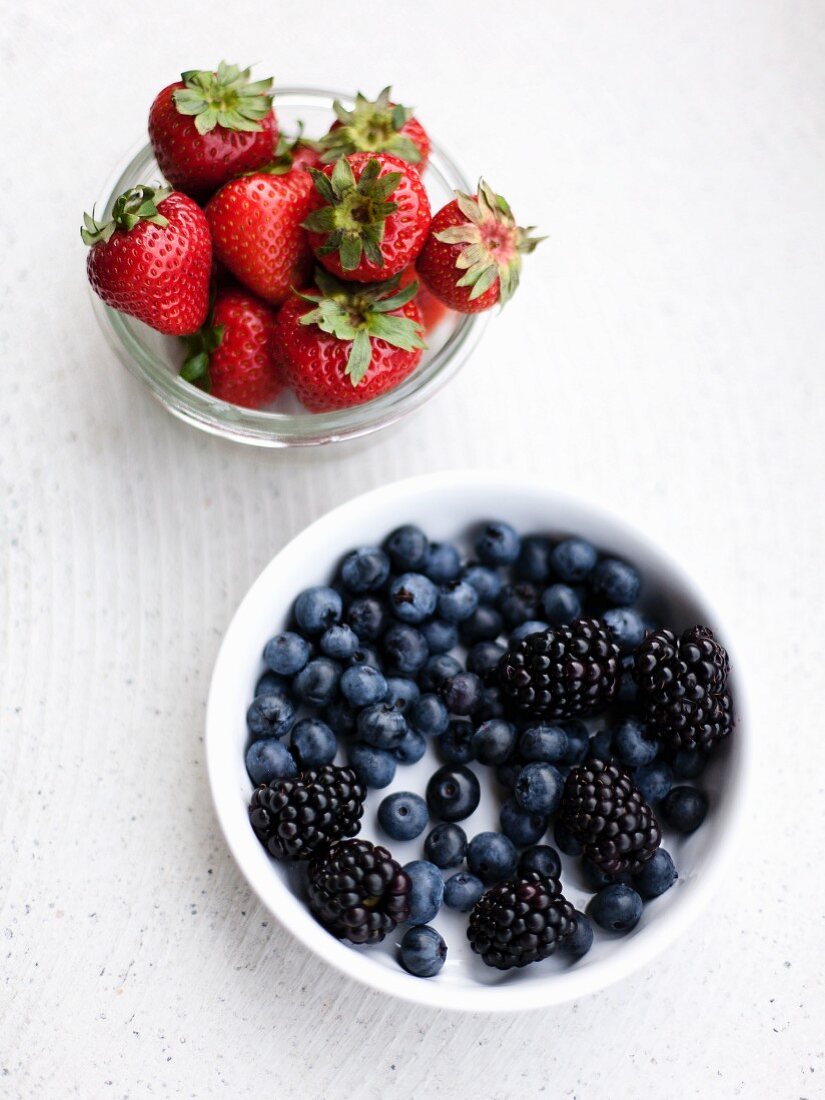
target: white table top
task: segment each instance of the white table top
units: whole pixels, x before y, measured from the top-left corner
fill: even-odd
[[[12,1097],[182,1096],[377,1097],[812,1097],[825,1095],[822,852],[825,752],[816,699],[822,687],[822,481],[825,390],[823,323],[825,18],[816,5],[782,3],[449,4],[418,0],[412,27],[402,6],[383,6],[381,27],[335,5],[230,5],[191,0],[163,11],[82,0],[64,10],[38,0],[3,23],[5,106],[2,297],[3,398],[0,402],[0,685],[3,751],[0,760],[0,1095]],[[390,1002],[322,969],[252,899],[217,832],[204,775],[202,728],[206,687],[222,632],[249,582],[287,539],[331,505],[392,478],[432,469],[486,464],[537,473],[553,485],[611,506],[674,551],[720,602],[747,663],[763,756],[749,842],[707,918],[657,962],[614,989],[561,1009],[512,1018],[457,1017]],[[257,60],[281,82],[378,89],[389,79],[471,174],[482,173],[551,238],[527,263],[523,286],[461,376],[412,421],[377,438],[320,453],[282,454],[243,449],[203,436],[173,420],[140,389],[109,353],[89,311],[77,225],[115,162],[141,133],[152,94],[182,69],[211,63],[224,48],[230,60]],[[19,126],[27,103],[37,122]]]

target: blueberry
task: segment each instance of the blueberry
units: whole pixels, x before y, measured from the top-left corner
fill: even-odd
[[[376,748],[392,750],[398,747],[407,731],[407,724],[402,712],[385,704],[380,703],[363,709],[359,714],[357,721],[357,734],[360,741]]]
[[[298,698],[308,705],[322,708],[329,705],[336,696],[341,676],[340,666],[329,658],[320,657],[312,660],[294,679],[293,687]]]
[[[594,593],[610,605],[617,607],[626,607],[636,602],[641,586],[641,579],[636,569],[626,562],[613,558],[604,558],[599,561],[594,570],[591,583]]]
[[[551,764],[540,762],[526,764],[517,778],[514,788],[514,796],[519,805],[529,813],[551,815],[557,811],[561,799],[564,783],[560,772]]]
[[[572,766],[582,763],[586,759],[589,749],[590,735],[587,727],[581,720],[571,720],[562,724],[567,735],[568,741],[568,748],[563,763]]]
[[[459,824],[452,823],[440,823],[433,828],[425,840],[424,849],[426,858],[436,866],[442,869],[453,868],[461,865],[465,857],[467,846],[467,839],[466,834]]]
[[[420,690],[417,684],[412,680],[400,677],[387,677],[387,694],[384,700],[386,704],[402,711],[406,716],[420,696]]]
[[[472,737],[472,745],[475,758],[480,762],[487,765],[496,765],[506,763],[515,748],[517,733],[515,726],[509,722],[502,719],[493,719],[481,724],[476,730]]]
[[[281,694],[256,696],[247,712],[247,725],[253,740],[272,737],[280,738],[286,735],[294,724],[295,712],[292,703]]]
[[[426,794],[427,803],[432,814],[437,819],[448,822],[454,822],[466,819],[477,809],[480,799],[480,784],[475,774],[466,767],[460,764],[440,767],[431,777],[427,785]]]
[[[444,891],[444,902],[449,908],[461,912],[467,912],[471,911],[484,892],[484,884],[477,876],[464,872],[458,872],[446,880]]]
[[[441,906],[444,892],[444,882],[438,868],[428,861],[416,860],[405,865],[403,869],[410,878],[412,886],[409,897],[410,907],[409,923],[413,925],[426,924],[436,916]]]
[[[404,791],[391,794],[385,797],[379,805],[377,813],[378,822],[386,834],[393,840],[404,841],[413,839],[421,834],[428,824],[428,813],[426,804],[420,796],[414,793]]]
[[[513,628],[527,621],[538,619],[540,607],[538,589],[531,583],[524,581],[515,584],[511,584],[504,586],[497,600],[497,606],[507,626]]]
[[[635,716],[628,716],[618,723],[613,732],[613,749],[620,762],[628,767],[638,767],[652,762],[658,754],[659,746],[658,741],[646,737],[647,728],[644,722]]]
[[[493,641],[501,634],[504,628],[504,622],[501,613],[493,607],[481,604],[471,615],[460,624],[459,633],[462,641],[468,646],[481,641]]]
[[[501,786],[508,790],[512,790],[523,766],[523,760],[515,759],[507,763],[496,766],[496,777]]]
[[[446,654],[458,644],[458,632],[456,624],[447,623],[442,620],[432,620],[421,625],[421,630],[431,654]]]
[[[621,660],[621,674],[618,692],[617,693],[617,701],[627,703],[631,703],[635,702],[638,696],[638,689],[634,675],[634,662],[633,655],[625,655]]]
[[[678,778],[689,779],[697,778],[703,772],[707,762],[707,756],[698,750],[679,750],[673,758],[673,771]]]
[[[343,561],[341,567],[341,578],[347,589],[357,595],[380,590],[386,582],[390,573],[390,562],[386,553],[378,547],[364,547],[351,552]]]
[[[493,603],[498,596],[502,586],[502,578],[496,569],[476,563],[469,563],[462,572],[461,577],[476,590],[479,597],[479,601],[483,604]]]
[[[521,547],[521,541],[516,531],[509,524],[499,521],[494,521],[487,524],[476,540],[475,547],[478,557],[483,564],[494,566],[508,565],[514,563],[519,555]]]
[[[558,583],[546,588],[541,597],[541,607],[548,622],[553,625],[567,625],[580,616],[582,611],[581,602],[574,589],[564,584]]]
[[[438,695],[428,693],[420,696],[410,709],[408,717],[409,724],[420,733],[427,736],[439,736],[445,733],[449,725],[449,715],[446,705]]]
[[[522,540],[521,549],[516,564],[516,573],[523,579],[538,584],[544,584],[550,576],[552,544],[548,538],[541,536],[527,536]]]
[[[435,583],[440,584],[457,579],[461,572],[461,561],[459,553],[455,546],[450,543],[430,543],[421,571]]]
[[[549,623],[541,620],[527,620],[516,627],[509,635],[509,642],[511,646],[515,645],[522,640],[532,634],[544,632],[549,629]]]
[[[465,581],[459,580],[451,580],[441,585],[438,594],[437,602],[438,614],[442,620],[459,623],[467,619],[475,612],[479,605],[479,598],[475,589]]]
[[[637,768],[633,776],[635,785],[646,801],[651,804],[661,801],[669,792],[673,784],[673,772],[668,764],[661,762],[655,762]]]
[[[613,742],[613,728],[606,727],[600,730],[591,737],[588,748],[588,759],[599,760],[610,762],[613,758],[612,740]]]
[[[604,871],[590,859],[584,858],[581,865],[582,874],[586,887],[590,892],[594,893],[609,885],[619,883],[630,884],[632,880],[629,874],[612,875]]]
[[[360,781],[370,788],[379,789],[386,787],[393,781],[396,770],[396,760],[391,752],[363,744],[355,743],[348,746],[348,760],[350,765],[355,771]]]
[[[573,933],[560,941],[559,946],[559,951],[568,956],[577,959],[586,955],[592,946],[594,935],[592,925],[587,916],[580,911],[575,910],[576,927]]]
[[[536,845],[525,849],[521,854],[519,861],[519,872],[524,875],[534,872],[538,873],[547,878],[559,879],[561,875],[561,861],[557,851],[549,845]]]
[[[326,656],[339,661],[348,661],[353,658],[360,644],[357,636],[349,626],[344,624],[335,624],[323,633],[318,644],[322,653]]]
[[[438,740],[438,748],[443,759],[450,764],[466,764],[474,759],[474,752],[472,744],[474,729],[472,723],[464,719],[452,719],[446,731]]]
[[[299,628],[306,634],[313,637],[323,634],[325,630],[341,620],[343,606],[340,594],[332,588],[325,586],[316,586],[301,592],[295,602],[294,615]]]
[[[467,862],[471,873],[475,874],[487,885],[510,878],[515,874],[518,863],[518,853],[512,841],[500,833],[487,831],[479,833],[470,840],[467,852]]]
[[[505,647],[494,641],[488,641],[477,642],[469,651],[466,663],[468,671],[472,672],[479,676],[486,685],[496,681],[499,662],[505,651]]]
[[[306,665],[310,658],[311,648],[305,638],[291,631],[286,631],[275,636],[267,642],[263,652],[263,659],[268,668],[279,675],[286,677],[294,676]]]
[[[450,713],[461,716],[471,715],[477,711],[482,702],[484,685],[478,676],[471,672],[461,671],[443,683],[440,689],[441,695]]]
[[[414,625],[423,622],[434,615],[438,598],[438,590],[430,579],[419,573],[407,573],[393,579],[390,584],[389,595],[390,608],[395,616],[400,620]]]
[[[455,658],[448,654],[433,654],[426,662],[419,675],[419,686],[423,692],[438,692],[444,683],[462,671],[462,666]]]
[[[632,653],[641,643],[645,634],[645,627],[639,614],[631,608],[625,607],[607,609],[603,616],[603,622],[621,654],[626,655]]]
[[[416,570],[422,567],[426,560],[429,549],[429,540],[421,529],[413,525],[405,525],[393,531],[385,540],[384,547],[390,558],[394,567],[400,571]]]
[[[401,741],[393,751],[399,762],[405,765],[410,765],[422,759],[426,752],[426,740],[422,734],[415,730],[408,729]]]
[[[506,708],[502,692],[498,685],[492,684],[483,688],[481,703],[474,715],[475,720],[481,722],[504,717],[506,713]]]
[[[609,931],[625,933],[631,930],[638,922],[642,914],[643,904],[640,895],[629,886],[621,883],[607,886],[600,890],[591,901],[588,913],[599,926]]]
[[[442,936],[434,929],[427,925],[419,925],[408,928],[401,941],[399,953],[402,966],[413,976],[426,978],[435,976],[443,967],[447,954],[447,946]]]
[[[368,642],[378,639],[387,627],[388,619],[386,608],[383,602],[373,596],[361,596],[351,602],[346,613],[346,621],[358,637],[360,642]]]
[[[337,741],[335,735],[327,724],[319,719],[310,717],[298,721],[292,731],[291,744],[292,750],[303,769],[316,768],[332,763],[337,751]]]
[[[686,834],[692,833],[703,823],[708,809],[708,800],[706,795],[696,788],[682,785],[672,788],[662,803],[662,812],[668,823],[679,832]]]
[[[594,546],[583,539],[573,538],[564,540],[556,545],[551,553],[551,563],[553,571],[563,581],[569,584],[576,584],[586,580],[592,571],[596,563],[598,555]]]
[[[502,803],[499,817],[501,828],[501,832],[519,847],[534,845],[542,838],[548,827],[548,818],[544,815],[525,811],[513,798]]]
[[[382,642],[389,669],[398,674],[415,674],[424,664],[429,656],[429,648],[423,634],[414,626],[400,622],[390,625],[383,638]]]
[[[383,662],[376,648],[367,642],[359,640],[358,647],[347,662],[347,665],[368,665],[377,670],[382,671]]]
[[[337,736],[350,736],[355,732],[357,714],[346,700],[338,698],[328,705],[323,712],[323,717],[327,724]]]
[[[280,675],[268,670],[261,675],[256,684],[254,694],[255,696],[262,695],[277,694],[281,695],[285,698],[289,698],[291,685],[289,681]]]
[[[345,670],[340,679],[340,691],[353,708],[361,708],[371,706],[385,699],[387,692],[387,680],[377,669],[365,665],[353,665]]]
[[[672,886],[678,877],[676,869],[670,854],[664,848],[658,848],[651,859],[646,862],[639,873],[635,877],[635,886],[643,898],[650,899],[660,896]]]
[[[554,837],[557,848],[564,854],[572,857],[576,857],[582,854],[582,846],[566,825],[560,821],[556,821],[554,825]]]
[[[561,726],[541,724],[524,730],[518,741],[518,752],[525,762],[535,762],[558,763],[564,760],[568,752],[568,737],[566,732]]]
[[[278,778],[293,778],[297,776],[298,771],[294,758],[281,741],[270,737],[258,740],[252,743],[246,752],[246,765],[249,776],[254,784],[268,783]]]

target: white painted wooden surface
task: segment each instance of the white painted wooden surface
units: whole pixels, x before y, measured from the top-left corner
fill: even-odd
[[[825,203],[825,13],[818,3],[733,0],[729,3],[471,3],[364,6],[191,2],[164,7],[38,1],[10,9],[2,21],[4,103],[0,441],[0,692],[2,699],[0,777],[0,1095],[13,1098],[182,1096],[377,1097],[807,1097],[825,1096],[822,842],[823,822],[822,651]],[[222,631],[251,579],[291,534],[336,502],[404,473],[484,464],[542,471],[550,483],[617,508],[688,562],[733,622],[749,669],[763,756],[749,842],[711,914],[661,960],[616,988],[563,1009],[506,1019],[450,1016],[387,1001],[322,970],[252,900],[218,836],[205,784],[201,732],[206,685]],[[176,424],[139,389],[107,350],[88,309],[77,226],[112,165],[139,136],[153,92],[183,68],[209,64],[224,52],[230,60],[258,60],[280,80],[376,90],[390,79],[471,174],[482,172],[551,238],[529,261],[523,287],[462,376],[415,419],[382,437],[322,453],[272,454],[234,448]]]

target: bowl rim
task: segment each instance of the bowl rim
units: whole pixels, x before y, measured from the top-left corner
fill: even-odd
[[[168,363],[143,344],[134,320],[105,305],[89,286],[93,310],[107,343],[131,374],[149,388],[150,394],[176,417],[208,433],[250,445],[276,448],[315,445],[360,437],[390,426],[420,407],[456,374],[476,348],[489,320],[489,312],[457,315],[454,329],[428,362],[391,390],[361,405],[320,413],[290,413],[248,409],[228,404],[187,383],[169,369]],[[142,139],[110,173],[95,207],[105,215],[151,154],[151,146]],[[274,91],[274,107],[330,107],[333,98],[351,106],[355,95],[322,88],[286,86]],[[437,142],[432,142],[429,165],[441,178],[446,190],[473,191],[462,170]]]
[[[715,608],[698,584],[663,547],[602,505],[548,487],[537,479],[491,470],[449,470],[407,478],[358,494],[312,521],[279,550],[252,583],[237,608],[224,635],[212,673],[206,711],[205,749],[208,777],[217,819],[231,854],[252,891],[282,927],[327,964],[365,986],[415,1004],[454,1011],[474,1013],[506,1013],[539,1009],[567,1003],[617,983],[656,957],[684,933],[710,901],[736,845],[744,820],[752,782],[754,749],[750,732],[750,709],[747,694],[747,673],[722,617],[714,610],[712,620],[723,635],[736,673],[736,771],[719,814],[716,841],[702,864],[702,875],[660,925],[652,925],[593,967],[550,974],[545,982],[489,986],[489,996],[480,996],[477,988],[458,988],[421,980],[410,982],[404,971],[361,966],[360,952],[334,939],[311,918],[295,927],[278,913],[277,892],[286,888],[271,872],[268,860],[263,874],[247,860],[240,828],[250,829],[246,820],[238,818],[221,757],[224,739],[218,718],[219,702],[225,675],[231,675],[234,640],[244,634],[246,616],[273,582],[282,554],[298,552],[303,538],[327,533],[334,539],[340,519],[355,505],[366,510],[449,487],[458,492],[469,487],[538,495],[550,510],[554,505],[590,511],[647,548],[700,608]]]

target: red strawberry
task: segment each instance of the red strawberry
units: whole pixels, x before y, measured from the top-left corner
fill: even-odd
[[[181,370],[181,377],[202,387],[221,400],[244,407],[258,408],[273,401],[283,388],[275,351],[275,317],[272,311],[245,291],[226,288],[217,292],[209,322],[197,333],[187,339],[189,354]]]
[[[284,149],[276,161],[265,169],[228,182],[210,200],[205,210],[212,235],[215,256],[236,278],[262,298],[273,304],[281,304],[289,295],[292,287],[304,285],[312,269],[313,258],[302,222],[309,211],[313,192],[312,180],[307,170],[299,165],[318,157],[311,148],[296,143],[297,148]]]
[[[414,299],[418,284],[412,283],[399,290],[399,276],[372,286],[343,285],[320,268],[316,273],[317,290],[308,290],[291,297],[279,311],[276,324],[276,338],[286,380],[306,407],[315,413],[364,403],[391,389],[410,374],[418,364],[424,346],[420,313]]]
[[[429,201],[417,170],[402,160],[387,154],[362,153],[344,157],[322,171],[310,170],[316,189],[313,199],[314,208],[303,224],[308,231],[310,245],[323,266],[339,277],[359,282],[372,282],[398,274],[415,259],[425,240],[431,219]]]
[[[183,335],[194,333],[203,323],[208,312],[212,248],[206,216],[194,201],[181,193],[140,185],[124,193],[115,201],[110,222],[98,223],[86,213],[81,235],[85,244],[92,246],[87,261],[87,273],[93,289],[108,306],[135,317],[166,335]]]
[[[461,312],[472,313],[488,309],[500,301],[503,306],[517,289],[520,274],[522,254],[532,252],[542,239],[531,236],[532,227],[524,229],[517,226],[509,205],[482,180],[475,196],[471,197],[461,192],[455,192],[457,197],[438,212],[433,219],[427,240],[416,263],[416,268],[423,282],[434,295],[451,308]]]
[[[221,62],[216,73],[205,71],[188,71],[181,74],[182,80],[164,88],[153,102],[149,116],[149,136],[159,167],[166,178],[174,187],[202,200],[233,176],[258,168],[273,158],[278,135],[276,118],[272,109],[271,78],[254,82],[249,81],[250,70]]]
[[[347,111],[337,99],[333,105],[337,120],[319,144],[323,151],[323,163],[332,163],[342,156],[360,152],[388,153],[417,166],[419,173],[423,173],[428,161],[431,145],[429,137],[423,126],[413,115],[412,109],[393,103],[390,98],[391,88],[387,87],[380,92],[375,101],[369,101],[361,93],[357,94],[354,107]]]

